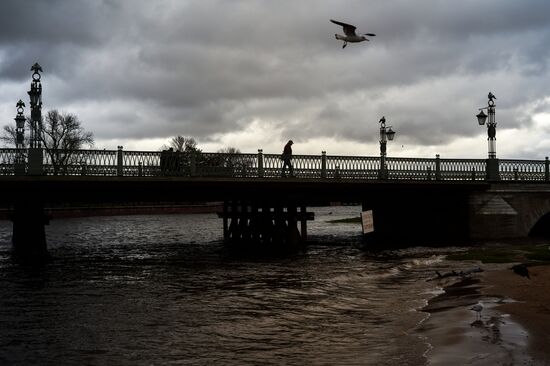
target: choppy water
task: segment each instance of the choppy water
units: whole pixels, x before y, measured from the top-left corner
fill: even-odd
[[[56,220],[46,229],[52,261],[40,268],[29,268],[15,262],[11,256],[11,222],[0,222],[0,365],[167,365],[425,365],[426,342],[413,330],[427,315],[417,311],[431,295],[433,283],[424,281],[446,265],[436,252],[419,249],[373,255],[360,249],[359,224],[327,224],[326,220],[358,215],[359,207],[316,208],[316,221],[309,225],[310,237],[314,243],[305,252],[282,257],[270,258],[230,253],[221,242],[221,221],[214,215],[123,216]]]

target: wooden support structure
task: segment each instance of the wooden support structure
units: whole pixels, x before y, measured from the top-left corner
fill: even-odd
[[[314,220],[314,212],[306,212],[306,206],[301,206],[298,212],[298,205],[289,203],[284,204],[264,203],[260,204],[246,201],[225,201],[223,211],[217,214],[223,219],[224,240],[229,243],[241,245],[259,245],[272,248],[281,247],[289,248],[298,246],[307,240],[307,220]],[[300,221],[300,229],[297,228]]]

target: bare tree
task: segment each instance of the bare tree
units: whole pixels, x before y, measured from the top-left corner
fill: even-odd
[[[3,146],[16,146],[16,127],[12,125],[5,125],[3,128],[2,135],[0,135],[0,142],[1,140]]]
[[[72,161],[73,155],[75,151],[85,146],[92,147],[94,143],[93,133],[85,131],[76,115],[68,113],[64,114],[60,113],[56,110],[48,111],[40,126],[40,132],[39,137],[51,161],[54,170],[54,174],[58,174],[62,168],[65,169]]]
[[[202,150],[198,149],[196,140],[192,137],[187,137],[180,135],[176,135],[178,136],[173,137],[168,144],[163,146],[163,149],[166,150],[170,148],[177,152],[189,152],[194,151],[199,152]]]
[[[241,153],[239,149],[234,147],[226,147],[228,148],[223,148],[218,150],[218,153],[229,154],[239,154]]]
[[[186,175],[190,174],[192,170],[192,166],[196,166],[203,161],[202,152],[198,147],[195,139],[191,137],[186,137],[178,134],[177,136],[173,137],[167,145],[163,145],[162,148],[160,163],[161,170],[163,174],[174,175]]]
[[[233,147],[228,147],[217,150],[220,155],[213,158],[215,162],[211,164],[217,167],[229,169],[231,175],[235,176],[237,175],[242,176],[246,176],[248,169],[253,166],[254,158],[241,153],[240,149]]]

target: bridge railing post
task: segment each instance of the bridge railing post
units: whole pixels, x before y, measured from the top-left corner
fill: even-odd
[[[489,158],[487,159],[486,160],[486,180],[491,181],[499,181],[500,179],[499,163],[499,159],[493,158]]]
[[[123,146],[118,146],[117,157],[117,176],[123,176]]]
[[[257,164],[258,170],[257,175],[258,173],[258,177],[263,178],[264,176],[264,166],[263,149],[258,149]]]
[[[327,177],[326,164],[327,166],[326,152],[327,151],[322,151],[321,160],[321,178],[325,178]]]
[[[28,166],[27,175],[43,175],[44,173],[43,160],[44,156],[43,147],[32,147],[28,149]]]
[[[380,166],[378,174],[378,179],[383,180],[387,179],[388,178],[388,174],[387,169],[385,157],[384,155],[381,155],[380,160]]]
[[[547,157],[545,157],[545,181],[550,181],[550,165],[549,158]]]
[[[435,167],[435,180],[441,180],[441,166],[440,155],[438,154],[436,154]]]

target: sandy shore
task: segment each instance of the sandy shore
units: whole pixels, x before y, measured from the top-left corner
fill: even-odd
[[[438,281],[445,291],[432,299],[423,310],[430,313],[430,317],[419,327],[418,331],[432,347],[426,355],[430,365],[550,365],[550,266],[529,267],[531,280],[518,275],[509,269],[511,264],[503,265],[481,265],[484,271],[464,277],[449,277]],[[475,304],[483,305],[483,309],[479,315],[470,309]]]
[[[486,272],[482,278],[484,283],[483,294],[489,296],[499,295],[514,299],[516,302],[501,304],[496,309],[502,313],[510,314],[511,319],[525,327],[529,334],[528,353],[545,365],[550,365],[550,266],[535,266],[529,267],[530,279],[519,276],[507,269],[495,270]]]

